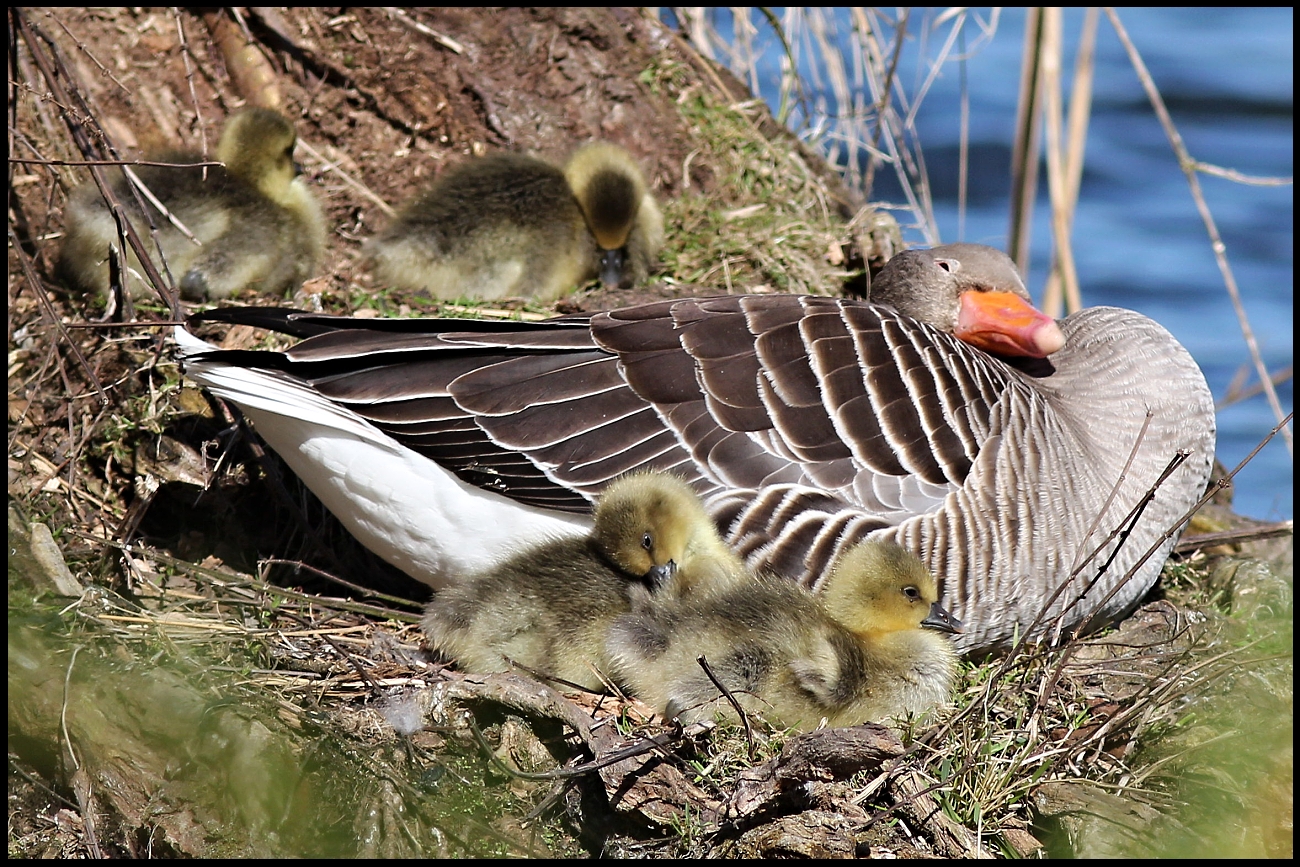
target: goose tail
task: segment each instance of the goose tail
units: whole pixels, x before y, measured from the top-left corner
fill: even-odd
[[[174,334],[184,375],[215,395],[240,407],[262,438],[359,541],[394,566],[436,588],[458,582],[464,576],[490,567],[508,554],[544,540],[584,535],[592,525],[589,516],[558,513],[524,505],[465,483],[433,461],[393,440],[354,412],[325,398],[308,384],[274,371],[238,366],[223,361],[219,349],[177,326]]]

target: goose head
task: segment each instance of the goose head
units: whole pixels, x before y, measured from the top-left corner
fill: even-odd
[[[865,641],[875,642],[903,632],[925,628],[948,633],[962,632],[962,624],[939,604],[936,579],[915,555],[895,543],[880,541],[867,541],[848,549],[831,568],[822,588],[823,607],[831,617]]]
[[[286,205],[293,199],[291,185],[299,172],[292,156],[296,142],[296,133],[291,123],[276,111],[259,108],[249,108],[232,115],[227,121],[218,144],[216,154],[218,159],[225,163],[228,171],[253,186],[277,204]]]
[[[1066,340],[1055,321],[1033,307],[1027,289],[1012,259],[1000,251],[984,245],[960,243],[931,248],[904,251],[891,258],[871,282],[870,300],[943,330],[989,353],[1042,359],[1062,348]]]
[[[686,592],[694,585],[728,579],[744,573],[740,561],[726,546],[692,488],[683,480],[659,471],[626,475],[614,481],[602,494],[594,516],[592,539],[605,557],[625,574],[647,581],[654,589],[667,588],[676,595]]]
[[[662,243],[662,217],[637,164],[625,150],[607,142],[593,142],[580,147],[570,159],[565,169],[565,175],[598,247],[600,278],[605,285],[627,287],[641,277]]]

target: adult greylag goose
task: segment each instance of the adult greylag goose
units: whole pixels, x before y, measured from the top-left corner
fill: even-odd
[[[190,300],[219,299],[245,289],[282,295],[311,276],[323,254],[326,230],[319,204],[297,172],[293,157],[297,134],[287,118],[269,109],[247,108],[227,119],[215,155],[226,167],[188,167],[136,166],[134,171],[153,196],[193,233],[197,243],[174,226],[151,204],[147,217],[123,173],[117,169],[113,187],[140,237],[148,239],[150,221],[158,230],[158,240],[170,271],[178,277],[181,296]],[[71,286],[87,292],[106,292],[109,282],[109,247],[120,247],[117,228],[109,207],[94,184],[85,184],[73,191],[67,208],[66,233],[59,260],[60,277]],[[130,272],[141,267],[132,253],[123,279],[129,292],[138,298],[148,293],[146,284]],[[158,161],[188,164],[204,161],[198,153],[168,152],[151,156]]]
[[[380,280],[391,286],[428,292],[443,300],[467,297],[492,300],[510,296],[528,296],[545,303],[599,276],[606,285],[631,285],[645,279],[655,262],[663,239],[662,216],[635,161],[624,149],[610,143],[594,142],[578,148],[563,170],[543,160],[526,155],[499,153],[456,165],[406,204],[395,220],[366,246]]]
[[[816,727],[824,717],[830,726],[856,725],[926,712],[950,700],[958,656],[942,633],[960,632],[960,626],[938,603],[937,582],[916,556],[891,542],[869,541],[852,546],[830,568],[819,595],[785,579],[768,575],[685,599],[660,596],[612,621],[607,642],[612,673],[664,717],[694,721],[730,711],[730,705],[713,681],[715,676],[746,711],[760,711],[771,721],[806,731]],[[698,663],[703,655],[712,677]]]
[[[220,352],[179,328],[187,375],[243,409],[260,434],[363,543],[409,574],[438,587],[493,564],[503,541],[587,532],[592,504],[608,481],[630,470],[653,468],[680,474],[700,493],[723,535],[751,566],[814,585],[838,553],[867,537],[894,541],[917,554],[938,578],[944,604],[967,625],[956,646],[963,652],[1001,647],[1059,614],[1067,627],[1097,613],[1099,622],[1129,610],[1153,584],[1178,532],[1169,532],[1205,489],[1214,452],[1215,418],[1210,392],[1193,358],[1164,328],[1134,311],[1105,307],[1083,310],[1055,324],[1012,310],[1011,338],[1028,356],[1059,345],[1028,372],[907,315],[906,309],[962,310],[965,293],[1004,289],[982,316],[993,316],[1022,286],[1007,258],[989,248],[956,245],[894,257],[872,288],[904,310],[843,298],[765,295],[678,299],[535,323],[452,320],[359,320],[254,308],[214,310],[206,318],[268,327],[304,338],[285,352]],[[1188,453],[1148,501],[1147,494],[1181,451]]]
[[[602,689],[602,673],[611,670],[605,647],[606,633],[616,617],[648,605],[654,598],[691,598],[720,587],[735,586],[747,577],[743,565],[724,543],[689,485],[664,473],[635,473],[614,480],[600,496],[589,536],[561,537],[513,551],[504,561],[438,592],[430,603],[422,624],[431,644],[471,672],[507,671],[516,664],[596,690]]]

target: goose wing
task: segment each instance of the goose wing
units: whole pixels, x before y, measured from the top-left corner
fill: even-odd
[[[215,353],[208,357],[228,364],[275,367],[298,378],[406,446],[455,472],[462,480],[534,506],[583,513],[610,480],[630,470],[656,468],[682,476],[704,495],[724,528],[745,512],[745,529],[731,539],[747,554],[780,542],[785,531],[805,522],[835,548],[844,525],[827,534],[826,517],[841,513],[860,530],[879,529],[932,511],[963,484],[989,433],[992,406],[1020,386],[1013,371],[957,340],[884,308],[846,299],[772,295],[672,300],[583,317],[564,317],[539,323],[495,323],[476,320],[365,320],[261,309],[225,308],[202,317],[258,325],[305,338],[283,353]],[[781,571],[812,577],[824,557],[804,558],[817,539],[786,537]]]
[[[233,365],[272,366],[294,375],[404,444],[471,482],[533,505],[583,513],[611,478],[634,469],[655,468],[681,474],[705,496],[784,484],[809,487],[876,515],[887,525],[931,510],[963,483],[989,432],[990,407],[1012,387],[1012,372],[955,339],[883,308],[843,299],[789,296],[730,296],[666,301],[602,314],[536,323],[487,323],[475,320],[364,320],[252,308],[226,308],[203,318],[243,322],[306,338],[282,354],[224,352],[210,356]]]
[[[585,320],[559,321],[539,330],[534,323],[488,322],[480,320],[367,320],[269,308],[226,308],[201,314],[195,319],[251,325],[305,338],[283,353],[222,351],[194,355],[194,361],[255,368],[274,368],[306,384],[329,401],[348,409],[403,446],[448,469],[468,483],[540,508],[586,514],[598,490],[587,494],[549,478],[543,467],[518,450],[496,442],[471,412],[458,405],[451,393],[452,383],[476,372],[486,381],[500,380],[499,371],[518,368],[517,360],[530,359],[531,393],[535,400],[556,403],[584,393],[581,382],[567,383],[564,371],[570,367],[580,370],[603,355],[591,343]],[[549,394],[547,388],[558,388],[561,394]]]
[[[1010,371],[952,338],[889,310],[860,302],[812,296],[733,296],[665,302],[598,315],[591,322],[595,342],[619,357],[623,377],[633,391],[652,404],[700,466],[708,467],[721,487],[757,489],[780,483],[803,484],[839,495],[847,501],[881,514],[926,512],[965,479],[987,433],[989,409],[1009,385]]]

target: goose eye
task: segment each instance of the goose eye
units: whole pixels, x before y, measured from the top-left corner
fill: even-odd
[[[652,549],[653,545],[653,539],[651,533],[645,533],[641,541],[642,548],[648,551]]]

